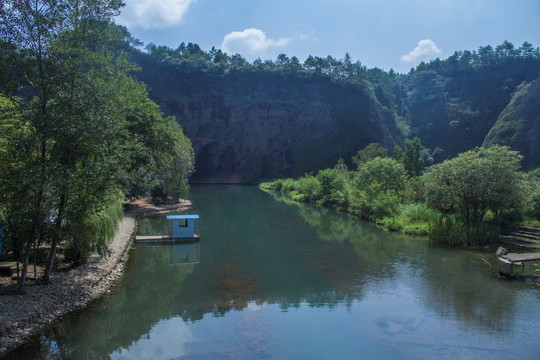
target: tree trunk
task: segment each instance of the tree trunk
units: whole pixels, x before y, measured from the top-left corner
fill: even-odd
[[[28,242],[26,246],[26,248],[24,252],[24,256],[22,270],[21,274],[19,278],[18,287],[18,294],[22,294],[24,293],[26,277],[27,277],[27,273],[29,261],[31,246],[30,242]]]
[[[57,246],[59,238],[59,234],[62,221],[65,204],[65,199],[66,197],[64,192],[60,195],[60,199],[57,217],[55,223],[55,230],[53,234],[53,238],[50,252],[49,257],[45,271],[43,277],[43,282],[48,284],[50,280],[50,276],[55,259]]]

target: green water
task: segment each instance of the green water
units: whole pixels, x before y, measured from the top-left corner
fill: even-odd
[[[197,187],[192,189],[191,196],[199,216],[200,243],[189,245],[134,246],[126,274],[110,294],[95,302],[89,307],[65,319],[29,345],[12,354],[11,358],[128,359],[472,359],[538,359],[540,352],[540,290],[529,281],[504,280],[494,276],[495,257],[491,249],[477,252],[436,247],[424,239],[387,233],[368,223],[357,221],[346,215],[311,206],[301,206],[274,199],[271,195],[250,187]],[[167,232],[167,222],[161,218],[140,223],[139,232],[150,234]]]

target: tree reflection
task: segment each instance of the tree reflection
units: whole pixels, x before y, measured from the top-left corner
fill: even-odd
[[[127,351],[151,336],[158,325],[174,318],[187,325],[209,317],[221,317],[233,311],[274,303],[283,311],[308,306],[315,308],[353,307],[374,296],[385,297],[385,306],[398,306],[402,299],[385,294],[402,285],[413,293],[415,309],[399,311],[385,307],[383,313],[371,319],[374,329],[386,334],[397,329],[408,329],[413,333],[423,326],[421,319],[433,310],[434,324],[440,325],[441,319],[455,319],[467,328],[503,333],[515,328],[516,284],[493,278],[475,261],[479,253],[431,246],[426,239],[385,232],[374,225],[328,209],[291,202],[277,196],[275,201],[269,195],[254,188],[200,188],[195,199],[200,217],[200,264],[170,265],[175,252],[166,246],[138,246],[132,251],[125,276],[112,295],[102,298],[87,309],[70,316],[34,344],[34,348],[19,351],[11,358],[108,358],[112,354]],[[149,225],[151,230],[159,233],[159,226]],[[46,350],[36,356],[39,347]]]

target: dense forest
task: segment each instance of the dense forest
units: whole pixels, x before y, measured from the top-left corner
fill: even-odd
[[[97,2],[2,1],[0,7],[0,228],[2,235],[1,242],[17,261],[19,292],[23,292],[31,255],[34,268],[39,256],[47,259],[42,282],[49,282],[51,270],[58,259],[57,248],[62,250],[62,257],[66,263],[81,264],[94,249],[104,256],[116,229],[116,223],[124,214],[123,203],[126,198],[150,192],[164,199],[176,199],[187,186],[187,180],[193,169],[193,148],[174,118],[163,116],[158,106],[148,98],[146,87],[132,75],[138,67],[127,58],[130,36],[125,29],[114,24],[112,20],[121,5],[119,1]],[[46,254],[42,249],[45,244],[47,248]]]
[[[426,148],[425,157],[426,162],[440,162],[485,143],[508,145],[524,154],[523,166],[528,170],[540,166],[539,146],[538,92],[533,84],[540,76],[540,50],[527,42],[518,47],[506,41],[495,47],[488,45],[473,51],[457,51],[447,59],[421,63],[406,74],[367,68],[347,54],[341,59],[309,56],[303,63],[282,53],[274,60],[248,62],[238,54],[230,56],[214,48],[205,53],[197,44],[183,43],[176,49],[149,44],[144,51],[133,50],[133,57],[142,68],[137,77],[149,85],[151,97],[167,115],[175,115],[195,147],[197,172],[192,180],[199,182],[255,182],[261,179],[279,176],[295,176],[333,166],[341,156],[350,167],[352,155],[374,141],[390,151],[410,138],[419,137]]]

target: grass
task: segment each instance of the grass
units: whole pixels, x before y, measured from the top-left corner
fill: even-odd
[[[412,235],[429,235],[430,223],[436,215],[436,211],[428,208],[425,204],[419,203],[415,203],[411,204],[402,204],[399,206],[397,214],[389,217],[385,217],[377,222],[390,231],[401,232]]]

